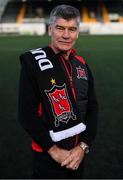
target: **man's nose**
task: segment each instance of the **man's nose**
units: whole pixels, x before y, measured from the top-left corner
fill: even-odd
[[[67,29],[65,29],[63,33],[63,38],[69,38],[70,36],[69,30]]]

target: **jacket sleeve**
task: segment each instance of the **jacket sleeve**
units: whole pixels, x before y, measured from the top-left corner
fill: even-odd
[[[95,90],[94,83],[94,79],[91,71],[88,65],[87,65],[89,81],[88,82],[88,100],[86,116],[85,125],[86,123],[86,130],[82,133],[81,140],[90,146],[91,146],[92,141],[95,139],[97,133],[97,129],[98,113],[98,104]]]
[[[34,72],[33,72],[29,62],[30,60],[28,54],[24,53],[26,54],[20,56],[21,66],[20,76],[19,85],[19,94],[18,113],[18,118],[20,123],[25,130],[35,142],[45,150],[47,150],[52,146],[54,145],[49,135],[49,132],[45,124],[43,110],[42,108],[42,114],[39,118],[38,113],[38,109],[39,103],[41,103],[39,91],[34,74]]]

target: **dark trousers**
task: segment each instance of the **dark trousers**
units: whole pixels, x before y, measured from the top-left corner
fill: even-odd
[[[34,150],[33,155],[33,171],[32,178],[35,179],[82,179],[83,175],[83,170],[84,168],[83,163],[81,163],[78,169],[73,171],[68,169],[65,167],[61,167],[61,165],[52,159],[49,154],[45,152],[41,153],[35,152]]]

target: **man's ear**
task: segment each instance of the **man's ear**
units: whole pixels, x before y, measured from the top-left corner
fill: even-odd
[[[79,33],[78,31],[77,38],[78,40]]]
[[[48,35],[51,36],[51,25],[49,25],[48,28]]]

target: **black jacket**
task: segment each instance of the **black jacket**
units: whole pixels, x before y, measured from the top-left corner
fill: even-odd
[[[19,95],[19,120],[24,129],[26,130],[34,141],[35,142],[45,150],[48,150],[52,145],[53,147],[54,143],[50,138],[48,129],[45,124],[43,119],[45,119],[45,114],[42,115],[44,116],[40,116],[39,105],[41,110],[40,93],[40,92],[34,75],[32,69],[28,66],[29,58],[27,52],[20,57],[22,63],[21,68],[20,78]],[[86,83],[86,79],[82,80],[85,81],[85,86],[83,82],[77,80],[80,78],[75,75],[75,69],[79,66],[77,66],[80,61],[77,62],[77,59],[73,53],[72,52],[67,62],[64,58],[63,63],[65,67],[64,70],[69,72],[68,73],[73,76],[71,76],[72,78],[72,84],[75,94],[76,102],[78,107],[82,117],[83,116],[85,117],[84,122],[86,125],[86,130],[77,136],[74,136],[61,141],[56,143],[59,146],[68,149],[70,149],[75,146],[78,142],[82,141],[88,144],[89,145],[91,145],[91,143],[94,139],[96,134],[97,126],[98,105],[95,92],[94,86],[94,82],[92,74],[90,69],[87,64],[85,64],[87,73],[87,77],[88,81]],[[78,71],[78,76],[79,74],[79,69]],[[80,76],[81,74],[83,72],[80,72]]]

